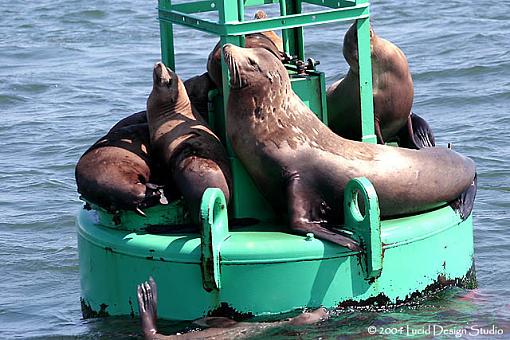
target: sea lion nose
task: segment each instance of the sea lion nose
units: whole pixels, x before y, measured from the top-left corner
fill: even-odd
[[[233,46],[232,44],[224,44],[222,48],[224,55],[226,55],[230,53]]]
[[[158,78],[162,81],[160,82],[168,82],[172,79],[171,75],[168,71],[166,66],[161,62],[157,62],[154,67],[154,72],[157,77]]]

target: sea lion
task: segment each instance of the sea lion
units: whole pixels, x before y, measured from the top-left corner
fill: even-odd
[[[154,67],[153,74],[153,88],[147,102],[147,117],[152,148],[155,156],[162,164],[182,194],[191,214],[192,221],[197,223],[199,216],[199,209],[203,192],[209,187],[214,187],[222,190],[228,203],[230,197],[231,175],[226,152],[218,137],[210,130],[201,116],[193,110],[184,85],[178,76],[159,61]]]
[[[283,41],[280,36],[279,36],[273,31],[265,31],[261,33],[263,34],[272,40],[273,42],[279,50],[279,51],[283,52]],[[254,19],[258,20],[263,19],[267,19],[268,17],[264,10],[258,10],[257,11],[254,15]]]
[[[260,33],[254,33],[246,35],[245,40],[245,48],[263,48],[269,51],[274,55],[282,61],[285,57],[272,40],[267,35]],[[207,64],[207,68],[209,76],[217,88],[222,88],[221,53],[221,42],[218,42],[212,51],[209,55]]]
[[[434,146],[434,138],[432,134],[427,132],[428,137],[423,140],[414,137],[414,131],[419,130],[431,131],[427,123],[420,117],[413,120],[411,113],[414,93],[413,82],[406,57],[398,47],[389,41],[377,36],[370,26],[370,39],[372,70],[372,79],[375,133],[380,144],[390,141],[400,133],[404,139],[408,135],[405,146],[417,149],[426,146]],[[356,140],[361,140],[361,121],[359,83],[359,74],[357,26],[356,21],[345,34],[343,46],[343,55],[350,67],[346,76],[329,87],[327,91],[327,102],[329,122],[329,127],[336,133],[345,138]]]
[[[352,141],[338,136],[322,123],[292,90],[288,73],[278,58],[265,49],[244,49],[227,43],[223,48],[224,57],[230,72],[230,94],[227,107],[227,134],[230,139],[233,150],[265,197],[272,203],[276,211],[287,211],[289,228],[302,235],[312,231],[317,237],[359,250],[358,246],[325,227],[342,224],[343,214],[343,192],[347,182],[353,178],[363,176],[368,178],[374,186],[379,198],[380,210],[383,217],[407,214],[423,211],[440,202],[448,202],[456,199],[472,184],[475,177],[475,166],[472,160],[445,148],[429,148],[414,150]]]
[[[206,72],[201,75],[193,77],[183,82],[185,87],[189,98],[193,106],[200,115],[208,122],[209,99],[208,97],[209,91],[215,88],[215,86],[208,74],[208,72]]]
[[[133,210],[144,216],[142,209],[156,204],[163,199],[160,186],[150,183],[155,176],[154,165],[151,161],[149,153],[149,130],[147,124],[122,125],[114,126],[105,136],[101,138],[82,155],[76,166],[75,175],[78,191],[85,199],[102,207],[112,213],[122,210]]]
[[[270,328],[286,325],[300,326],[314,324],[328,319],[330,314],[323,308],[319,308],[313,311],[303,313],[295,317],[280,321],[272,322],[237,322],[231,319],[224,317],[207,317],[194,321],[195,325],[207,329],[200,331],[196,331],[184,334],[172,335],[166,336],[158,333],[156,325],[157,317],[157,284],[151,276],[149,282],[145,282],[137,286],[137,296],[139,311],[143,334],[145,339],[193,339],[216,338],[225,339],[244,338],[258,334]]]
[[[147,111],[143,110],[130,115],[122,119],[118,122],[111,128],[109,132],[115,131],[120,129],[126,126],[140,124],[146,124],[147,122],[146,112]]]

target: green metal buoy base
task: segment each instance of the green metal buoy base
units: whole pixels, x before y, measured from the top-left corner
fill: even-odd
[[[345,228],[360,236],[367,230],[363,223],[375,223],[375,233],[367,233],[359,239],[365,250],[362,254],[310,236],[300,236],[287,233],[275,225],[263,224],[229,232],[226,208],[222,199],[213,188],[207,190],[202,203],[202,234],[148,234],[141,228],[124,230],[106,222],[105,213],[95,210],[81,210],[77,218],[82,304],[91,315],[134,315],[138,313],[136,286],[152,275],[158,285],[158,317],[173,320],[191,320],[207,315],[220,308],[229,307],[232,311],[257,316],[283,313],[305,307],[313,308],[321,306],[333,308],[345,303],[360,303],[376,299],[394,303],[401,302],[439,281],[450,282],[464,278],[473,266],[473,225],[471,216],[464,221],[448,206],[418,215],[390,220],[378,221],[378,216],[372,216],[370,196],[372,186],[368,183],[355,183],[352,193],[359,189],[359,194],[350,197],[346,188],[346,207],[350,207],[361,196],[365,201],[366,217],[351,211],[354,220],[349,223],[359,224],[359,228]],[[180,212],[178,204],[173,207]]]

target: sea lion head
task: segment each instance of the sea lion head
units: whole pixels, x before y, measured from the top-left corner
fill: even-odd
[[[179,86],[181,82],[179,78],[171,69],[167,67],[161,62],[157,62],[154,66],[152,73],[152,91],[149,97],[148,104],[152,102],[157,98],[159,102],[174,103],[177,101],[179,93]]]
[[[177,107],[186,107],[189,103],[189,99],[184,84],[174,71],[167,67],[161,62],[159,62],[154,65],[152,76],[153,81],[151,94],[147,100],[147,112],[164,112],[175,109]]]
[[[288,79],[286,69],[277,56],[265,49],[259,48],[243,48],[230,44],[223,45],[224,58],[230,73],[230,88],[235,91],[248,87],[262,88],[268,90],[272,88],[279,87],[285,84],[285,79]]]
[[[346,33],[344,37],[343,46],[343,53],[344,57],[349,65],[353,71],[358,72],[359,67],[358,48],[357,22],[357,21],[355,21],[351,26]],[[373,46],[373,42],[376,37],[375,33],[370,25],[370,46],[372,51]]]

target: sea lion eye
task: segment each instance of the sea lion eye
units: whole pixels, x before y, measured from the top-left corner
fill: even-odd
[[[257,65],[257,62],[253,59],[251,57],[249,58],[248,59],[248,60],[250,64],[250,65],[254,66]]]

